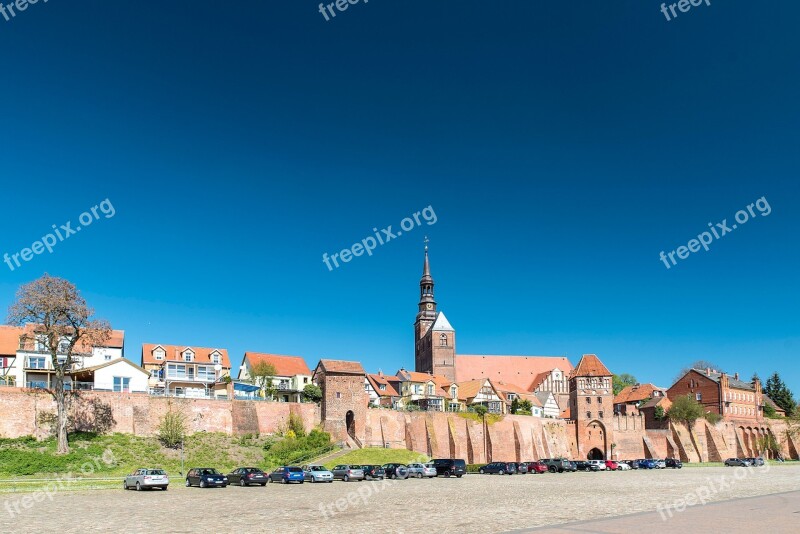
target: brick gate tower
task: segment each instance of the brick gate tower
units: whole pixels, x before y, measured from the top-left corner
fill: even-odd
[[[366,373],[359,362],[322,359],[318,364],[311,380],[322,389],[321,415],[323,429],[331,434],[334,440],[348,442],[354,448],[360,448],[366,437],[366,413],[368,402],[368,396],[365,390]]]
[[[418,305],[418,311],[414,325],[415,331],[415,371],[437,375],[446,377],[451,383],[455,381],[455,331],[442,312],[437,311],[437,304],[434,297],[434,281],[431,275],[428,254],[428,247],[426,238],[423,272],[420,282],[420,299]]]
[[[569,384],[570,406],[570,417],[574,422],[579,459],[610,459],[613,440],[613,401],[612,374],[602,363],[596,355],[589,354],[583,356],[570,376]]]

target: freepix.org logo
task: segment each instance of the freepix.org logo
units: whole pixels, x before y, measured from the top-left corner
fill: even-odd
[[[404,232],[408,232],[421,225],[423,219],[429,226],[436,223],[438,219],[431,205],[415,213],[411,216],[404,218],[400,223],[400,230],[393,230],[392,224],[379,231],[377,227],[373,228],[374,236],[369,236],[347,248],[333,254],[323,253],[322,258],[329,271],[340,266],[338,262],[348,263],[355,257],[361,256],[366,252],[370,257],[378,245],[383,245],[401,236]]]

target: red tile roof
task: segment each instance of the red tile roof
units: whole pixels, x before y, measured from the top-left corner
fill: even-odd
[[[0,355],[5,356],[15,356],[20,344],[20,336],[24,335],[34,335],[37,325],[32,324],[28,324],[23,327],[12,326],[8,325],[0,325]],[[113,348],[123,348],[124,344],[124,331],[120,330],[111,330],[109,339],[101,345],[102,347]]]
[[[389,377],[376,374],[367,374],[367,378],[374,389],[381,396],[399,396],[399,394],[395,388],[390,382],[390,380],[395,379],[396,381],[396,377]],[[381,385],[385,386],[384,390],[379,389]]]
[[[571,376],[612,376],[612,374],[602,363],[596,355],[592,354],[585,354],[581,359],[578,365],[574,370]]]
[[[348,374],[361,374],[366,375],[366,373],[362,366],[359,362],[349,361],[335,360],[321,359],[318,365],[322,367],[325,372]]]
[[[244,361],[249,363],[251,367],[259,363],[266,363],[270,364],[275,368],[276,376],[291,377],[298,375],[312,375],[311,371],[302,357],[250,352],[245,352]]]
[[[666,390],[659,388],[652,384],[648,383],[629,386],[626,387],[617,394],[614,399],[614,404],[620,404],[638,402],[647,399],[654,398],[654,391],[661,391],[664,397],[666,394]]]
[[[543,373],[548,373],[555,368],[559,368],[567,375],[574,368],[566,357],[550,356],[509,356],[487,355],[456,355],[455,359],[456,381],[463,381],[481,378],[489,378],[493,380],[517,385],[524,388],[528,387]]]
[[[149,364],[160,364],[166,361],[183,361],[182,353],[187,349],[191,349],[194,353],[194,362],[199,363],[212,363],[211,354],[216,351],[220,354],[220,365],[226,369],[230,369],[231,365],[228,355],[227,349],[209,348],[185,345],[180,346],[160,344],[150,344],[146,343],[142,345],[142,366]],[[156,347],[162,347],[165,351],[165,360],[156,360],[153,356],[153,352]]]

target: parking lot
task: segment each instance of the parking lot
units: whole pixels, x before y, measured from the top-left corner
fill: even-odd
[[[265,487],[185,488],[182,480],[174,476],[169,491],[131,491],[111,490],[61,492],[25,508],[18,503],[26,494],[3,494],[3,531],[40,532],[128,531],[133,532],[224,532],[266,530],[341,533],[379,531],[402,533],[429,532],[498,532],[655,510],[700,495],[706,503],[800,489],[800,466],[786,465],[749,470],[718,467],[616,472],[513,475],[468,475],[460,479],[450,478],[293,485],[269,484]],[[666,521],[682,512],[673,508],[663,514]],[[15,500],[22,513],[13,513]]]

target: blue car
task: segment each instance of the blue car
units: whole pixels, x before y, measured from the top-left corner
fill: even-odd
[[[269,474],[268,483],[279,482],[286,484],[292,482],[296,482],[303,484],[305,478],[303,470],[299,467],[291,466],[284,466],[276,469]]]
[[[640,469],[655,469],[658,467],[655,461],[651,459],[641,459],[638,461],[638,465]]]

